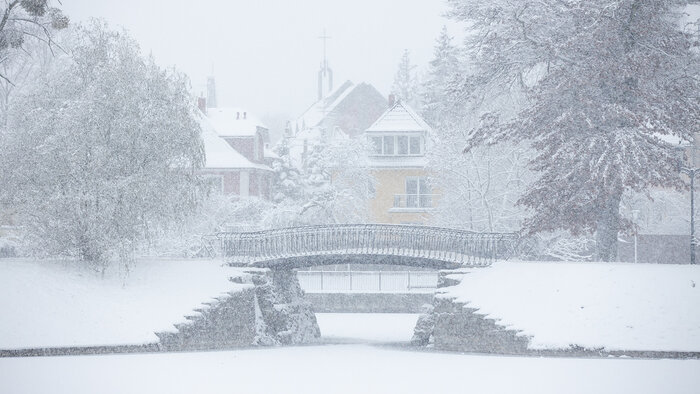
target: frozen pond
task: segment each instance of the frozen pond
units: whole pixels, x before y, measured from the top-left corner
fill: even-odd
[[[409,348],[382,346],[377,343],[410,341],[417,314],[316,314],[325,341],[339,344],[281,348],[267,348],[212,352],[0,359],[0,380],[3,393],[62,393],[79,394],[105,393],[364,393],[522,393],[695,393],[700,385],[700,360],[656,360],[511,357],[414,351]]]
[[[539,394],[606,393],[696,393],[700,383],[700,360],[577,359],[483,356],[422,352],[375,346],[350,344],[193,353],[0,359],[0,379],[3,393],[21,394],[32,393],[108,394],[113,393],[303,393],[442,393],[535,393]]]
[[[419,315],[415,314],[391,313],[315,313],[323,339],[329,342],[359,342],[370,343],[383,342],[388,343],[407,342],[411,340],[414,328]]]

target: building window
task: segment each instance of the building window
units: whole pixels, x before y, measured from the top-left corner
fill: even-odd
[[[426,177],[407,177],[405,183],[405,195],[403,204],[405,204],[405,208],[432,208],[432,193]]]
[[[400,155],[408,155],[409,153],[409,137],[407,136],[398,136],[396,137],[397,143],[397,154]]]
[[[369,139],[372,149],[372,154],[376,156],[417,156],[423,154],[422,143],[422,136],[414,135],[397,134],[398,135],[371,136]]]
[[[382,155],[383,150],[382,145],[383,144],[382,137],[371,137],[371,142],[373,149],[373,153],[377,155]]]
[[[383,139],[384,143],[384,147],[383,154],[386,155],[393,155],[394,153],[394,143],[395,137],[393,136],[384,136]]]
[[[410,154],[413,155],[419,155],[422,153],[421,150],[421,138],[418,136],[411,136],[410,139]]]

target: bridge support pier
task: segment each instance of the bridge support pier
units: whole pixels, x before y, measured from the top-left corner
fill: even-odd
[[[296,271],[289,269],[266,269],[262,272],[254,271],[250,278],[255,287],[256,311],[256,345],[270,345],[281,344],[286,345],[310,343],[320,338],[320,331],[311,304],[305,299],[297,278]]]
[[[517,332],[498,325],[495,320],[479,314],[477,310],[444,295],[442,289],[459,284],[463,275],[468,275],[470,270],[447,270],[440,272],[437,291],[431,306],[418,320],[414,333],[413,341],[416,345],[433,347],[438,350],[483,353],[514,354],[524,354],[529,353],[528,346],[529,338],[517,335]]]
[[[163,350],[175,350],[220,349],[255,346],[287,345],[311,343],[320,337],[320,331],[311,306],[305,299],[296,276],[296,272],[292,270],[249,269],[241,272],[241,275],[231,278],[231,282],[248,285],[241,290],[231,292],[221,296],[209,303],[208,307],[197,310],[197,314],[187,318],[188,322],[175,325],[175,331],[156,333],[159,338],[159,348]]]

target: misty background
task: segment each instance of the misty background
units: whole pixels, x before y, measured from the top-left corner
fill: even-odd
[[[62,7],[74,22],[82,22],[94,17],[105,19],[113,28],[123,27],[139,42],[144,53],[153,55],[157,63],[164,67],[174,66],[190,77],[194,94],[205,92],[206,77],[213,73],[216,79],[219,106],[244,107],[264,119],[273,130],[279,128],[283,119],[292,119],[316,101],[317,73],[322,59],[323,43],[320,37],[325,27],[328,37],[328,57],[337,87],[345,80],[371,83],[387,96],[404,49],[410,50],[412,63],[419,65],[419,74],[432,57],[435,40],[445,24],[453,35],[460,34],[457,25],[442,16],[447,9],[445,2],[440,0],[409,2],[398,0],[375,0],[335,1],[315,0],[295,1],[279,0],[233,1],[205,0],[197,1],[173,0],[165,3],[155,0],[62,0]]]

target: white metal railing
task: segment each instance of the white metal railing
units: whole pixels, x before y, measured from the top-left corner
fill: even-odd
[[[517,234],[509,233],[476,233],[467,230],[411,225],[369,224],[337,224],[276,229],[253,232],[230,232],[220,233],[216,236],[221,242],[221,252],[228,263],[247,265],[296,258],[327,255],[387,255],[430,260],[466,266],[485,266],[498,259],[505,259],[513,254],[518,240]]]
[[[394,199],[393,208],[398,209],[429,209],[433,208],[434,199],[440,195],[434,194],[395,194]]]
[[[432,292],[437,288],[438,278],[438,273],[433,271],[299,271],[297,274],[301,288],[308,293],[421,293]]]

